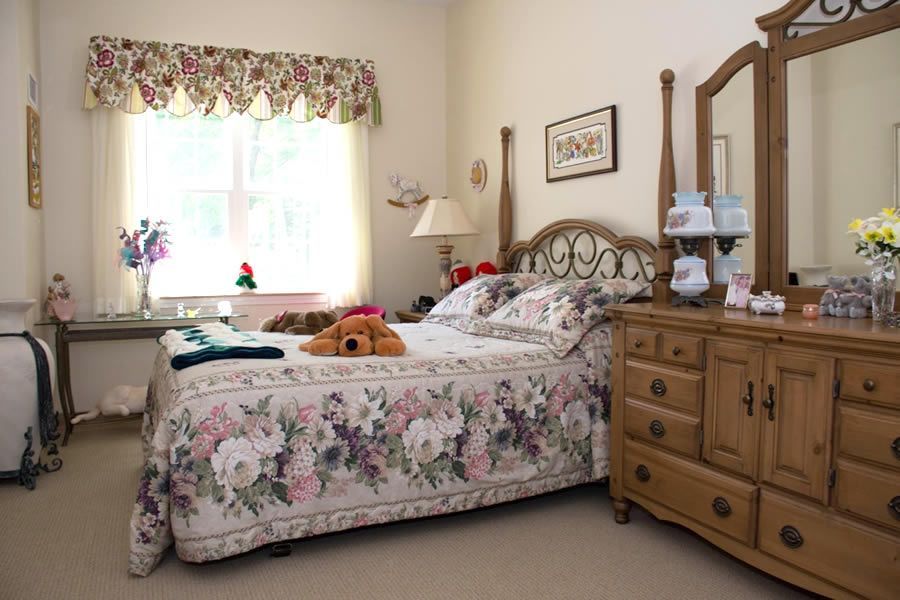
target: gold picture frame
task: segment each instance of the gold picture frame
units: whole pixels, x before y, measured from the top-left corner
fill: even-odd
[[[545,126],[545,147],[546,181],[551,182],[609,172],[617,171],[616,124],[616,106],[612,105]]]
[[[40,118],[38,112],[29,104],[26,108],[27,130],[27,157],[28,179],[28,205],[39,210],[42,206],[41,154],[40,149]]]

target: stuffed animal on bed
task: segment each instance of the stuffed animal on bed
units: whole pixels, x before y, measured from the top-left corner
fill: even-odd
[[[338,315],[333,311],[322,311],[298,312],[285,310],[275,316],[263,320],[258,331],[283,333],[294,335],[315,335],[334,324],[338,322]]]
[[[358,315],[345,318],[317,335],[312,339],[300,345],[299,349],[314,355],[328,356],[337,355],[344,357],[353,357],[369,355],[373,353],[379,356],[399,356],[405,352],[406,346],[398,334],[386,325],[379,315]]]
[[[76,424],[84,420],[91,420],[100,415],[109,416],[126,416],[143,412],[146,404],[148,386],[140,386],[118,385],[106,392],[96,407],[71,419],[71,424]]]

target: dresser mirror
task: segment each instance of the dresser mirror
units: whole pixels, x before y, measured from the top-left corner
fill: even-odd
[[[788,284],[795,282],[801,286],[826,286],[828,274],[867,274],[871,269],[862,257],[855,255],[853,242],[846,234],[848,224],[854,219],[875,216],[882,208],[896,206],[897,198],[894,189],[897,168],[895,150],[894,127],[900,120],[900,28],[789,60],[786,64],[787,86],[787,258]]]
[[[894,124],[900,122],[900,9],[896,0],[793,0],[780,9],[757,19],[760,28],[769,33],[767,51],[770,245],[770,288],[786,296],[790,306],[819,302],[828,274],[868,274],[872,271],[863,258],[855,255],[853,241],[847,234],[848,223],[855,218],[873,217],[883,208],[897,205],[895,185],[898,170]]]
[[[754,290],[764,289],[768,283],[768,244],[758,242],[758,236],[767,233],[767,144],[765,135],[766,113],[766,52],[756,41],[741,48],[725,61],[710,78],[696,88],[698,169],[698,189],[707,193],[707,202],[713,209],[717,234],[713,242],[704,249],[703,256],[707,261],[712,297],[724,297],[730,274],[739,272],[754,274]],[[742,211],[746,211],[746,221]]]

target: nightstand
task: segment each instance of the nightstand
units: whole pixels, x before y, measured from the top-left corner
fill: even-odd
[[[421,321],[426,315],[426,313],[400,310],[394,312],[401,323],[417,323]]]

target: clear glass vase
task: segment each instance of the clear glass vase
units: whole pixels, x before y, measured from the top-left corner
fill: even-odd
[[[149,277],[140,273],[136,275],[137,289],[137,298],[136,315],[145,318],[149,318],[152,316],[151,301],[149,290]]]
[[[873,321],[881,322],[894,311],[896,288],[896,260],[892,258],[881,258],[874,261],[872,273],[872,301]]]

